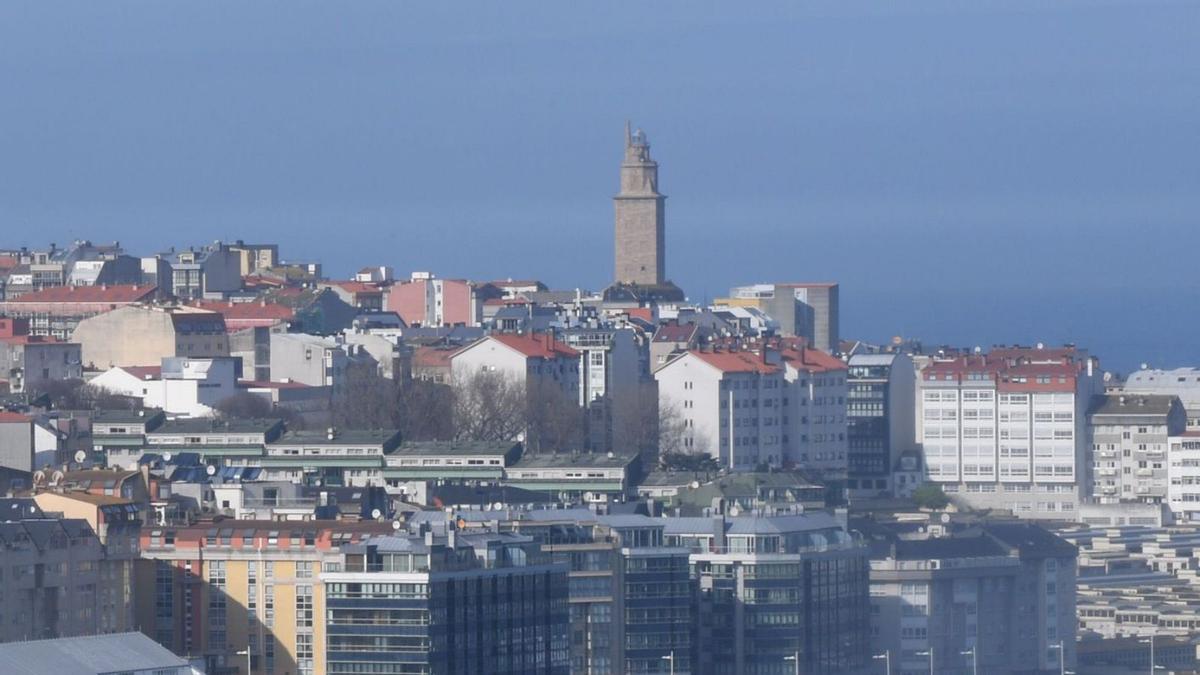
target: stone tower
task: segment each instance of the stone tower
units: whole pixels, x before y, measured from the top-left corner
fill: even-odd
[[[660,285],[665,282],[665,196],[658,192],[658,164],[650,158],[650,146],[642,130],[633,133],[627,121],[625,131],[625,152],[621,170],[620,192],[614,197],[615,215],[615,281],[620,284],[634,284],[643,286]]]

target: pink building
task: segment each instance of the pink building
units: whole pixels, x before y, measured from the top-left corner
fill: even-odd
[[[482,316],[482,303],[474,283],[464,280],[438,279],[431,274],[418,272],[413,274],[410,280],[395,283],[386,290],[383,303],[383,310],[397,312],[408,326],[451,326],[456,325],[479,326]]]

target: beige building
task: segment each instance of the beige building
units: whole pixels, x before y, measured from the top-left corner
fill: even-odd
[[[103,370],[116,366],[159,366],[164,357],[216,357],[229,356],[229,341],[222,314],[186,306],[164,306],[130,305],[80,321],[72,336],[72,341],[81,344],[84,367]]]
[[[334,560],[339,546],[360,540],[365,534],[391,533],[391,522],[287,521],[213,520],[186,527],[165,527],[142,530],[142,557],[136,568],[137,587],[146,591],[137,595],[136,618],[141,630],[175,653],[205,657],[208,672],[247,675],[244,650],[249,649],[253,674],[325,675],[325,609],[322,573],[326,559]]]

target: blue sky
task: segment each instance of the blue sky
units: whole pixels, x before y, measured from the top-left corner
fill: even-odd
[[[1190,338],[1198,293],[1192,261],[1200,240],[1200,4],[1189,2],[1063,2],[757,3],[455,3],[31,2],[0,5],[0,230],[4,244],[40,245],[81,237],[121,241],[138,252],[220,238],[279,241],[290,259],[322,259],[333,273],[377,263],[471,278],[536,276],[557,287],[601,287],[611,276],[611,221],[623,122],[630,117],[649,134],[668,199],[668,273],[696,299],[721,295],[733,284],[772,280],[839,280],[843,287],[843,333],[877,340],[899,333],[959,344],[1074,339],[1122,370],[1142,360],[1164,365],[1200,362]]]

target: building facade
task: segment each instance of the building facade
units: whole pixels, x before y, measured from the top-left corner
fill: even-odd
[[[1060,517],[1064,511],[1073,516],[1081,499],[1087,497],[1091,486],[1086,420],[1088,405],[1099,384],[1093,359],[1072,348],[994,348],[990,353],[934,358],[920,373],[921,437],[928,479],[976,507],[1012,509],[1019,517]]]
[[[1157,504],[1168,501],[1170,438],[1184,435],[1187,424],[1187,412],[1176,395],[1111,394],[1094,397],[1088,416],[1088,430],[1093,463],[1093,494],[1099,503],[1140,502]]]
[[[846,415],[847,419],[848,489],[862,493],[890,492],[892,488],[892,473],[902,453],[915,448],[915,372],[911,358],[903,354],[858,354],[848,358]]]

